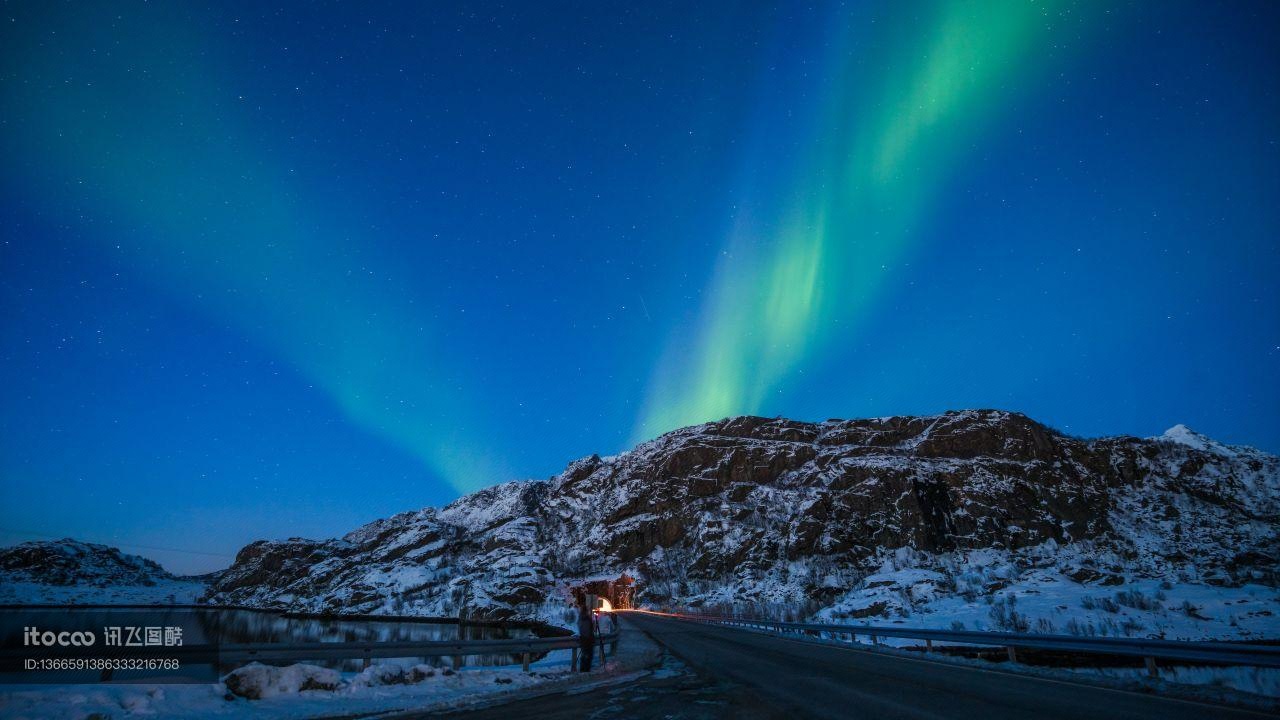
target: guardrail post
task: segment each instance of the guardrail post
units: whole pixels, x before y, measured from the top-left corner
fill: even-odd
[[[363,658],[362,667],[364,669],[368,669],[371,665],[371,658],[367,655]]]
[[[575,646],[572,650],[571,670],[575,672],[578,668],[579,662],[579,649]]]
[[[1017,663],[1017,657],[1016,648],[1013,646],[1009,646],[1005,649],[1007,650],[1008,660],[1013,663]]]
[[[932,639],[926,639],[926,653],[932,653],[933,649],[933,644]]]
[[[452,658],[452,665],[454,670],[460,670],[463,666],[463,656],[459,655],[453,655]]]
[[[1151,656],[1144,657],[1144,660],[1146,669],[1149,677],[1155,678],[1158,677],[1159,673],[1155,658]]]
[[[522,655],[522,671],[528,673],[530,669],[530,653],[525,651]]]

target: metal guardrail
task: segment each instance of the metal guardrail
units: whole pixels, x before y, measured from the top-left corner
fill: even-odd
[[[412,657],[453,657],[455,667],[462,667],[464,657],[519,655],[526,671],[532,655],[559,649],[572,649],[576,652],[581,644],[577,635],[559,637],[526,639],[368,642],[263,643],[222,645],[215,650],[220,663],[233,665],[255,661],[264,662],[283,662],[305,660],[333,660],[362,659],[366,661],[377,658]],[[611,648],[616,646],[619,633],[615,631],[598,637],[598,642],[610,644]],[[201,649],[194,645],[191,650],[192,654],[199,654]]]
[[[461,667],[466,656],[521,655],[523,667],[527,672],[531,655],[559,649],[572,649],[576,655],[581,642],[576,634],[562,637],[522,639],[426,641],[420,642],[318,642],[283,644],[266,643],[223,645],[217,651],[221,662],[231,664],[256,661],[265,662],[280,662],[305,659],[320,660],[365,659],[399,657],[453,657],[455,667]],[[611,650],[616,650],[618,630],[597,637],[597,643],[609,643]]]
[[[803,633],[827,633],[833,636],[849,636],[851,642],[856,642],[856,636],[868,636],[875,645],[884,637],[925,640],[927,652],[932,650],[934,641],[972,645],[1006,647],[1010,660],[1016,661],[1018,648],[1080,652],[1092,654],[1117,655],[1143,658],[1148,672],[1154,676],[1157,672],[1156,659],[1202,662],[1275,668],[1280,666],[1280,646],[1252,645],[1240,643],[1183,641],[1131,638],[1105,638],[996,632],[906,628],[883,626],[797,623],[715,616],[669,614],[677,618],[728,626]]]
[[[226,644],[218,645],[189,645],[164,648],[164,656],[199,662],[215,662],[221,665],[238,665],[250,662],[294,662],[304,660],[363,660],[366,668],[374,658],[420,657],[452,657],[454,669],[462,667],[465,657],[519,655],[524,671],[528,671],[532,655],[560,649],[573,649],[575,667],[581,640],[576,634],[561,637],[485,640],[406,641],[382,642],[375,641]],[[59,647],[59,657],[96,657],[125,656],[136,652],[138,648]],[[598,636],[595,642],[610,645],[609,654],[615,653],[620,631],[616,629]],[[0,652],[0,658],[11,661],[31,656],[29,650],[7,649]]]

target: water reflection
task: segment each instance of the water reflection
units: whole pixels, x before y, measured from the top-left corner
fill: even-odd
[[[369,617],[308,617],[287,615],[276,612],[238,609],[149,607],[145,608],[68,608],[30,607],[0,609],[0,636],[7,651],[24,647],[23,634],[29,627],[47,630],[88,630],[101,635],[111,626],[180,627],[181,645],[194,650],[194,646],[230,646],[250,644],[341,643],[405,643],[462,640],[526,639],[539,635],[531,628],[461,625],[452,620],[388,619]],[[233,669],[235,665],[215,664],[212,655],[201,655],[205,660],[189,657],[178,672],[124,670],[108,673],[57,670],[35,676],[19,667],[17,658],[7,658],[0,668],[0,682],[93,682],[108,678],[113,681],[206,682]],[[419,663],[444,666],[460,663],[470,666],[520,663],[519,656],[489,656],[378,658],[374,662]],[[346,671],[359,671],[363,666],[363,660],[304,659],[300,661]],[[147,647],[140,657],[164,656],[163,647]]]
[[[219,637],[221,645],[253,643],[342,642],[426,642],[430,641],[515,639],[535,637],[535,633],[529,629],[467,624],[462,626],[453,621],[397,620],[304,617],[249,610],[202,610],[202,619],[209,637]],[[516,656],[464,656],[461,660],[467,666],[505,665],[520,661]],[[377,662],[416,662],[439,666],[453,664],[452,657],[407,657],[381,659]],[[362,660],[351,659],[340,661],[317,660],[308,662],[341,670],[356,671],[362,667]]]
[[[197,610],[201,618],[201,624],[219,636],[222,644],[277,642],[401,642],[524,638],[535,636],[527,629],[472,625],[460,626],[452,621],[433,622],[414,620],[398,620],[303,617],[251,610],[209,610]]]

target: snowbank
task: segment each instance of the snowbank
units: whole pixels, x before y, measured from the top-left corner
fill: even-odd
[[[176,579],[156,582],[152,585],[125,585],[98,587],[83,585],[53,585],[42,583],[18,581],[0,581],[0,604],[21,605],[53,604],[60,605],[158,605],[195,604],[208,587],[205,582]]]
[[[609,658],[602,667],[588,674],[575,673],[570,670],[571,650],[554,651],[532,665],[528,674],[518,666],[452,669],[396,662],[378,663],[358,673],[345,673],[305,664],[277,667],[252,664],[230,674],[226,683],[200,685],[48,685],[0,686],[0,714],[7,720],[82,720],[96,714],[117,719],[143,716],[155,720],[209,718],[232,720],[293,719],[413,710],[418,711],[453,709],[511,701],[545,692],[581,690],[604,683],[623,682],[657,662],[662,652],[642,633],[624,628],[617,655]],[[233,683],[243,692],[252,687],[260,699],[246,699],[229,691]]]
[[[335,670],[301,663],[283,667],[269,666],[255,662],[227,674],[223,681],[229,692],[237,696],[253,700],[295,694],[306,691],[315,690],[331,691],[337,689],[342,681],[341,675]]]

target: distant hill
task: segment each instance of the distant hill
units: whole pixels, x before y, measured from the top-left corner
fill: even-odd
[[[0,548],[0,568],[10,580],[36,582],[54,585],[154,585],[158,581],[171,580],[175,578],[154,561],[135,555],[126,554],[116,548],[104,545],[82,542],[68,538],[56,541],[33,541],[6,548]]]
[[[117,548],[69,539],[53,541],[34,541],[0,549],[0,603],[45,603],[68,604],[99,603],[192,603],[206,589],[208,578],[179,578],[166,571],[156,562],[143,557],[124,553]]]

